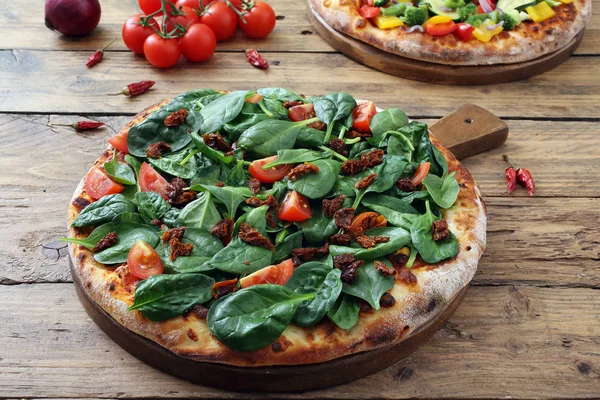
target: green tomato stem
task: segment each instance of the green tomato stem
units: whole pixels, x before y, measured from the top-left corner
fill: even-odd
[[[346,132],[348,128],[345,126],[344,125],[341,129],[341,131],[339,135],[338,134],[338,139],[343,139]],[[359,140],[361,139],[359,138],[358,138]]]

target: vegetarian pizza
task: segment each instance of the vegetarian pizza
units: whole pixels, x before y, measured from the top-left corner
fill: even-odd
[[[454,65],[480,65],[514,63],[531,60],[565,47],[587,24],[591,16],[591,0],[416,0],[403,2],[396,0],[309,0],[310,5],[330,26],[339,31],[383,50],[413,59],[436,63]]]
[[[410,120],[400,109],[378,110],[371,101],[358,102],[345,92],[307,98],[278,87],[227,93],[206,89],[185,93],[144,110],[108,142],[110,146],[93,165],[74,194],[69,210],[70,242],[74,260],[74,272],[89,296],[121,325],[185,358],[241,366],[292,365],[315,363],[398,343],[424,328],[470,282],[485,247],[486,211],[472,176],[429,132],[426,124]]]

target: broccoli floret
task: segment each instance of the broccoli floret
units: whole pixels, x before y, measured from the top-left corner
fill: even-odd
[[[503,28],[505,30],[511,30],[515,28],[521,21],[520,19],[519,12],[515,10],[510,10],[500,15],[499,19],[500,21],[504,21]]]
[[[374,0],[373,5],[377,7],[383,7],[387,6],[387,4],[391,1],[389,0]]]
[[[445,6],[452,9],[456,9],[465,5],[465,1],[463,0],[444,0],[444,2]]]
[[[404,20],[403,18],[404,23],[410,26],[418,25],[422,25],[427,21],[428,17],[427,9],[424,5],[419,7],[415,7],[407,8],[404,15]]]
[[[481,18],[479,15],[483,15],[487,18],[487,14],[481,14],[477,15],[474,15],[470,16],[465,22],[470,25],[476,28],[480,26],[482,23],[483,22]]]
[[[462,21],[466,21],[469,17],[476,14],[477,12],[477,7],[474,3],[470,3],[465,6],[459,9],[460,20]]]

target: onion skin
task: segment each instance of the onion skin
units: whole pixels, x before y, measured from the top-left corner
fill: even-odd
[[[46,0],[45,5],[45,23],[48,28],[70,36],[83,36],[92,32],[97,26],[100,20],[101,14],[101,8],[98,0]]]

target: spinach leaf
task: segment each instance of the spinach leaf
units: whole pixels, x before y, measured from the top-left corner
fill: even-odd
[[[157,159],[151,158],[148,159],[149,163],[155,168],[168,174],[185,179],[191,179],[196,175],[197,167],[194,154],[182,165],[181,163],[182,159],[180,154],[175,155],[168,155]],[[183,154],[189,154],[189,151],[184,151]]]
[[[377,179],[366,189],[366,193],[371,192],[381,193],[393,187],[396,182],[406,169],[408,162],[403,157],[388,155],[386,155],[383,163],[375,167],[373,170],[377,175]]]
[[[208,261],[223,248],[222,242],[207,231],[203,229],[193,228],[186,228],[182,240],[183,243],[189,243],[193,245],[192,253],[190,255],[177,257],[174,261],[170,260],[170,247],[168,243],[166,244],[161,242],[156,249],[162,259],[165,266],[170,272],[179,273],[184,273],[203,272],[212,269]]]
[[[426,177],[422,182],[433,200],[439,206],[444,209],[450,208],[457,199],[460,189],[459,185],[455,178],[455,172],[453,172],[441,178],[435,175],[429,174]]]
[[[169,227],[171,228],[180,226],[179,217],[181,210],[176,208],[171,208],[162,216],[161,221]]]
[[[196,132],[192,132],[191,137],[195,145],[205,156],[214,161],[226,164],[229,164],[237,161],[234,155],[230,155],[226,156],[223,152],[212,148],[206,145],[202,137]]]
[[[240,204],[245,201],[246,198],[252,197],[252,194],[249,188],[245,187],[238,187],[226,186],[222,187],[206,185],[202,185],[203,188],[209,192],[218,200],[226,206],[228,214],[231,218],[235,218],[235,214]]]
[[[131,212],[135,211],[135,205],[121,194],[111,194],[103,197],[84,208],[71,224],[72,227],[80,227],[93,225],[97,226],[109,222],[118,215],[124,212]]]
[[[386,132],[391,131],[396,131],[404,126],[408,125],[408,118],[404,112],[395,108],[390,108],[376,114],[371,120],[370,126],[373,136],[366,139],[370,144],[377,147],[379,146]]]
[[[414,222],[410,229],[412,242],[414,246],[418,251],[424,261],[430,264],[434,264],[443,260],[451,258],[458,254],[458,241],[452,232],[450,232],[450,238],[438,241],[433,241],[432,228],[432,223],[437,219],[430,210],[429,200],[426,203],[426,213],[418,217]]]
[[[134,303],[128,310],[134,310],[138,309],[145,317],[152,321],[163,321],[180,315],[194,306],[210,300],[211,296],[211,288],[214,283],[214,279],[202,274],[178,274],[174,275],[164,274],[152,276],[138,284],[135,291]]]
[[[104,163],[104,169],[108,176],[113,180],[118,183],[126,185],[136,185],[136,180],[134,172],[129,165],[120,163],[117,161],[116,152],[116,148],[113,153],[112,161]]]
[[[402,132],[410,132],[414,137],[416,152],[415,158],[418,163],[426,161],[431,162],[430,172],[440,177],[444,176],[448,170],[448,165],[443,155],[438,149],[434,147],[430,140],[427,125],[423,123],[413,121],[410,125],[405,128]]]
[[[213,133],[219,131],[223,128],[223,125],[235,119],[239,114],[244,104],[246,98],[252,91],[235,91],[220,97],[211,102],[199,111],[202,118],[201,133]]]
[[[313,162],[330,156],[331,152],[326,152],[312,151],[305,149],[301,148],[299,149],[291,149],[281,150],[277,152],[277,159],[263,166],[265,170],[278,165],[285,164],[292,164],[308,162]]]
[[[288,110],[283,106],[283,101],[276,99],[270,98],[266,97],[268,98],[263,98],[259,104],[263,106],[266,110],[265,113],[271,118],[283,120],[289,120],[288,114]]]
[[[391,135],[388,140],[387,147],[387,154],[392,155],[405,157],[407,161],[411,161],[414,148],[412,144],[412,140],[407,138],[403,134],[399,133],[396,135]]]
[[[265,157],[275,155],[280,149],[292,149],[296,143],[296,139],[301,128],[310,123],[305,121],[295,122],[269,119],[260,122],[243,132],[238,141],[238,146],[243,149],[259,157]]]
[[[142,215],[151,220],[154,219],[160,219],[171,209],[171,205],[167,201],[162,198],[162,196],[155,192],[138,192],[135,196],[135,201],[138,207],[138,210]]]
[[[223,128],[227,135],[230,140],[234,141],[238,140],[244,131],[257,124],[262,121],[269,119],[269,117],[265,114],[240,114],[237,118],[225,124]]]
[[[370,248],[363,248],[356,244],[349,246],[330,245],[329,249],[332,256],[343,254],[354,254],[356,259],[369,260],[380,258],[397,250],[408,244],[411,239],[411,234],[405,229],[397,227],[388,227],[384,228],[377,228],[368,230],[365,234],[372,237],[373,235],[390,237],[389,241],[385,243],[379,243],[375,246]]]
[[[194,105],[199,103],[203,106],[205,106],[219,97],[223,96],[223,94],[213,89],[207,89],[203,88],[181,94],[172,99],[174,101],[178,101],[189,104]]]
[[[384,216],[390,224],[409,230],[414,220],[418,214],[418,211],[411,206],[410,203],[403,199],[382,194],[370,194],[363,197],[362,204],[368,208]]]
[[[319,168],[318,173],[310,173],[300,177],[294,181],[288,181],[288,188],[294,190],[311,199],[320,199],[329,193],[335,184],[340,171],[341,164],[339,162],[329,159],[327,159],[314,161],[313,164]]]
[[[358,321],[360,309],[357,302],[354,297],[351,296],[344,293],[336,302],[332,308],[328,311],[327,315],[329,319],[342,329],[349,330],[356,325]]]
[[[311,218],[301,222],[299,225],[302,233],[309,244],[317,244],[325,241],[339,230],[336,225],[334,219],[325,217],[321,206],[313,206],[312,214]]]
[[[195,200],[185,206],[180,213],[178,220],[180,224],[188,227],[204,229],[208,231],[219,221],[221,220],[221,216],[216,208],[212,199],[212,194],[209,192],[204,192]]]
[[[199,153],[195,155],[198,167],[196,172],[196,176],[192,179],[191,183],[192,185],[201,184],[214,184],[219,181],[224,181],[230,172],[227,166],[218,161],[214,161],[212,160],[204,154]]]
[[[145,224],[149,225],[153,229],[158,232],[159,229],[155,226],[150,224],[152,221],[138,213],[128,212],[124,212],[115,217],[111,222],[116,224],[125,223]]]
[[[297,137],[295,146],[298,147],[314,148],[323,145],[325,138],[325,132],[314,128],[302,127],[299,132]]]
[[[375,310],[379,310],[380,306],[379,302],[383,294],[389,290],[394,286],[394,278],[390,276],[385,276],[376,269],[374,265],[374,261],[370,260],[356,270],[356,279],[352,284],[344,283],[342,290],[345,293],[362,299],[369,303]],[[390,268],[392,268],[391,263],[386,259],[380,259],[379,261],[383,262]]]
[[[281,100],[296,101],[301,101],[306,103],[306,99],[305,99],[294,93],[286,89],[282,88],[272,87],[262,88],[257,90],[257,93],[261,95],[264,98],[268,98]]]
[[[211,333],[221,342],[231,349],[245,352],[258,350],[270,344],[279,338],[292,319],[300,303],[313,297],[313,294],[298,295],[285,286],[275,285],[256,285],[238,291],[217,300],[209,310],[207,321]]]
[[[337,92],[328,94],[315,100],[314,105],[316,115],[319,119],[321,121],[327,124],[327,129],[325,138],[325,142],[327,142],[333,130],[335,122],[344,120],[345,121],[357,104],[354,98],[346,92]]]
[[[171,146],[171,151],[177,151],[185,147],[191,140],[188,130],[195,125],[197,114],[189,113],[184,123],[180,125],[172,127],[168,127],[164,125],[164,119],[173,112],[183,108],[189,108],[189,106],[180,101],[173,100],[160,109],[150,114],[146,119],[130,128],[128,135],[128,147],[129,153],[135,156],[145,158],[146,156],[146,151],[151,144],[164,141]]]
[[[294,324],[301,326],[311,326],[319,322],[334,305],[342,290],[341,270],[328,267],[318,262],[308,262],[295,269],[293,275],[288,281],[285,286],[289,288],[298,294],[303,294],[314,293],[315,295],[312,299],[307,300],[300,304],[293,319]]]
[[[229,186],[233,186],[238,187],[246,186],[248,183],[248,179],[244,170],[244,166],[243,162],[238,162],[231,170],[227,176],[225,180],[225,184]]]
[[[296,232],[285,237],[285,238],[281,244],[276,245],[275,251],[272,262],[275,264],[277,264],[288,258],[289,258],[291,251],[297,248],[302,248],[302,240],[303,234],[301,230]]]

